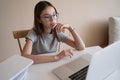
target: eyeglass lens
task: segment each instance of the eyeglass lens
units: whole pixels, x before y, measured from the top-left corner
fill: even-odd
[[[47,20],[56,19],[58,19],[58,15],[59,15],[57,12],[56,14],[50,15],[45,15],[40,18],[43,18]]]

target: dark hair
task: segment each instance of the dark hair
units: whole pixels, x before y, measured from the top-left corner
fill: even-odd
[[[34,29],[37,35],[42,35],[42,34],[44,31],[43,24],[39,22],[40,16],[40,15],[44,9],[48,7],[49,6],[53,7],[54,8],[56,13],[57,13],[57,10],[56,9],[50,2],[46,1],[41,1],[37,3],[34,9]]]

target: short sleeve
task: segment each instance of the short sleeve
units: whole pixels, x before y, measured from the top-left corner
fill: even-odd
[[[26,39],[29,39],[33,41],[34,43],[37,39],[37,36],[34,30],[32,28],[28,33],[26,37]]]
[[[59,35],[58,36],[60,40],[60,41],[65,42],[65,41],[68,37],[65,33],[61,32],[57,34]]]

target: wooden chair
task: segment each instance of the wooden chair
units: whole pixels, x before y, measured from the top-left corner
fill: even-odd
[[[30,30],[20,30],[18,31],[13,31],[14,40],[15,39],[17,39],[20,51],[22,54],[22,46],[20,40],[21,38],[25,38],[29,31]]]
[[[17,39],[20,51],[22,54],[22,48],[23,50],[20,40],[21,38],[25,38],[29,31],[30,30],[21,30],[17,31],[13,31],[14,40],[15,39]],[[61,42],[59,42],[58,46],[58,50],[56,51],[60,52],[61,48]]]

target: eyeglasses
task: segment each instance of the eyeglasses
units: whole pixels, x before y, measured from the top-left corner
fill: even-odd
[[[40,17],[43,18],[47,21],[50,21],[54,19],[55,20],[57,20],[59,15],[59,13],[55,13],[57,14],[49,15],[47,14]]]

